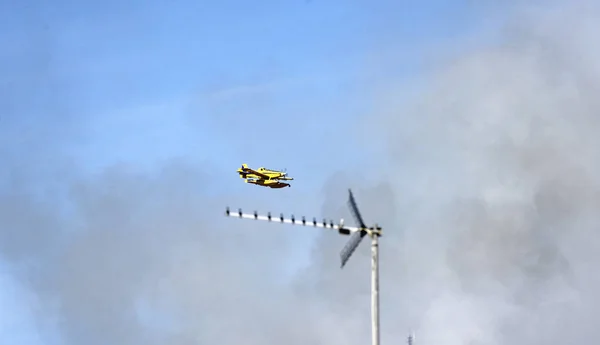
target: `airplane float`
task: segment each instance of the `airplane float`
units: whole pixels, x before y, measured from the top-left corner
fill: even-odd
[[[242,164],[242,167],[236,170],[240,177],[244,179],[246,183],[249,183],[265,187],[276,188],[291,187],[289,183],[281,182],[282,181],[286,181],[293,180],[293,178],[287,176],[287,173],[284,171],[280,171],[268,169],[260,167],[256,170],[249,168],[246,164]]]

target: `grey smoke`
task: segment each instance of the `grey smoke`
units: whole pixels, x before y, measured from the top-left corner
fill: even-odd
[[[410,328],[416,331],[416,344],[594,344],[600,337],[598,312],[600,284],[595,268],[600,242],[598,234],[600,122],[598,117],[599,53],[600,12],[593,5],[572,3],[553,10],[535,8],[509,22],[499,43],[476,47],[439,67],[413,101],[401,104],[389,99],[369,121],[385,131],[385,156],[390,178],[371,186],[350,172],[334,175],[323,191],[323,215],[350,219],[344,204],[348,186],[353,186],[366,222],[380,222],[386,232],[382,242],[382,342],[402,343]],[[222,209],[234,196],[207,196],[202,170],[180,162],[170,162],[158,176],[143,175],[126,166],[117,166],[87,181],[79,177],[76,165],[63,158],[65,149],[74,143],[36,135],[37,153],[30,157],[25,146],[3,150],[4,171],[12,183],[0,193],[0,256],[11,265],[13,274],[39,297],[32,304],[44,340],[53,339],[46,327],[56,326],[66,344],[304,344],[360,344],[369,341],[368,240],[360,247],[346,269],[340,272],[336,255],[345,243],[335,234],[323,233],[315,244],[311,265],[289,281],[281,282],[285,264],[280,260],[293,245],[287,233],[274,228],[267,240],[253,234],[264,225],[224,219]],[[63,210],[51,197],[58,195],[71,203],[73,209]],[[46,195],[35,194],[29,184],[34,182],[49,189]],[[156,321],[142,318],[148,314],[161,316]],[[18,115],[13,104],[8,114]]]
[[[433,76],[429,86],[409,108],[385,112],[383,123],[391,130],[388,145],[395,170],[410,178],[394,185],[394,194],[414,200],[416,211],[405,215],[404,254],[397,253],[397,258],[409,258],[411,265],[405,272],[383,265],[402,277],[404,295],[394,290],[397,309],[419,314],[407,322],[418,322],[420,343],[473,344],[525,344],[594,343],[600,336],[593,326],[598,322],[598,283],[593,266],[600,241],[598,234],[598,158],[599,104],[596,95],[600,87],[597,41],[589,36],[598,30],[598,8],[589,4],[574,4],[560,9],[532,11],[511,23],[501,44],[472,51],[447,65],[439,75]]]

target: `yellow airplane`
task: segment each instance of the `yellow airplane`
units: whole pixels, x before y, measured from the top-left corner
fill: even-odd
[[[276,188],[291,187],[290,184],[279,181],[286,180],[293,180],[293,178],[287,176],[287,172],[272,170],[261,167],[256,170],[249,168],[246,164],[242,164],[242,167],[237,170],[239,177],[245,179],[245,182],[271,188]]]

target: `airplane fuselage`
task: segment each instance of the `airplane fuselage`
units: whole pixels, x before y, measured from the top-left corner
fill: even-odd
[[[283,180],[286,181],[293,180],[291,177],[287,177],[287,173],[280,171],[272,170],[261,167],[256,170],[249,168],[246,164],[242,164],[241,168],[237,170],[240,178],[244,179],[246,183],[249,183],[271,188],[279,188],[290,187],[290,184],[283,182],[279,182]]]
[[[268,177],[266,178],[253,174],[250,172],[245,172],[241,169],[238,169],[238,172],[241,178],[250,178],[260,180],[293,180],[293,178],[285,176],[288,175],[284,172],[273,170],[263,168],[265,167],[261,167],[256,170],[260,173]]]

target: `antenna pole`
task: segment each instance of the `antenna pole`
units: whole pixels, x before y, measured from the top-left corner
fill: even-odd
[[[372,345],[379,345],[380,343],[379,296],[379,255],[378,240],[379,234],[374,232],[371,235],[371,280],[372,325]]]

